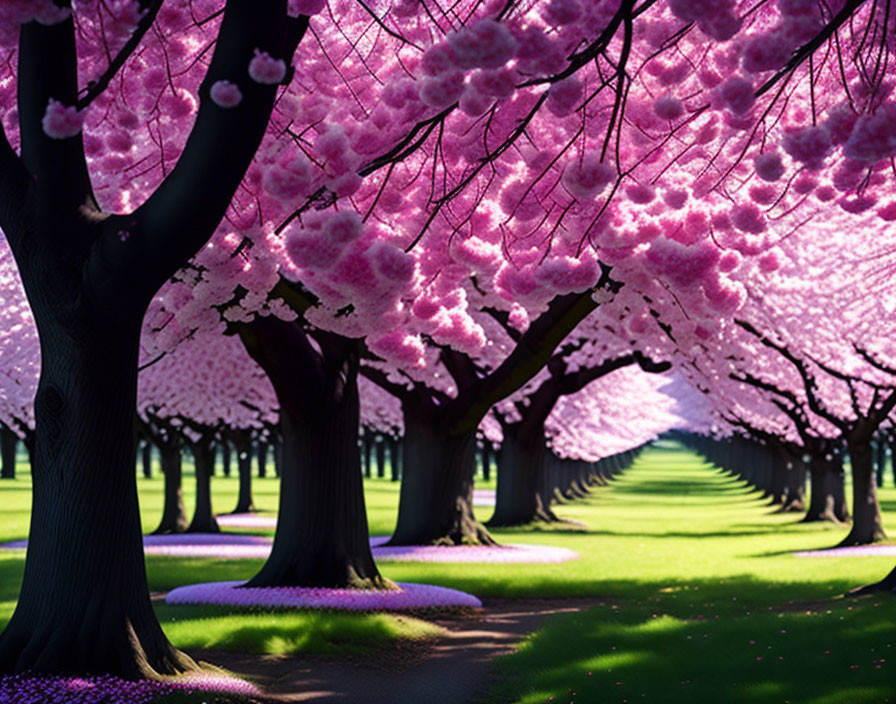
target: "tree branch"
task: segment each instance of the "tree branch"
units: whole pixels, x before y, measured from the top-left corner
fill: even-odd
[[[261,4],[250,0],[228,0],[210,65],[199,91],[200,105],[195,122],[177,164],[156,190],[131,216],[112,216],[104,224],[104,233],[94,248],[87,277],[97,289],[120,290],[126,276],[128,289],[146,300],[187,260],[205,244],[221,220],[263,137],[274,103],[277,86],[256,83],[248,75],[247,68],[257,48],[288,64],[308,25],[308,17],[289,18],[286,13],[286,0],[270,0]],[[218,80],[228,80],[237,84],[244,97],[238,106],[222,109],[210,99],[211,85]],[[140,272],[135,282],[134,272]]]
[[[509,320],[509,313],[506,311],[499,310],[492,307],[482,308],[482,311],[487,314],[500,324],[509,337],[515,342],[518,342],[522,336],[522,332],[510,325]]]
[[[90,82],[83,96],[77,101],[76,106],[78,110],[82,110],[89,106],[97,97],[103,93],[119,70],[133,53],[146,33],[152,25],[164,0],[141,0],[140,4],[143,13],[134,30],[104,72],[97,80]]]
[[[20,159],[11,146],[0,122],[0,227],[10,242],[14,251],[19,243],[23,233],[24,206],[29,182],[28,175]]]
[[[740,327],[757,338],[763,346],[776,351],[791,363],[798,372],[803,383],[809,406],[812,412],[828,421],[844,433],[848,432],[849,424],[825,408],[818,398],[816,382],[809,372],[804,362],[793,354],[788,348],[772,341],[749,323],[737,318],[734,322]]]
[[[51,217],[61,209],[75,211],[93,196],[83,150],[81,135],[63,139],[51,138],[43,129],[42,120],[52,98],[69,107],[77,103],[77,62],[74,21],[70,17],[62,22],[47,26],[34,21],[21,25],[19,42],[17,89],[21,159],[34,184],[36,218]],[[71,233],[48,228],[59,242],[72,247]]]
[[[622,284],[610,278],[610,268],[602,265],[602,276],[596,287],[583,293],[572,293],[558,296],[552,300],[546,311],[532,322],[508,357],[482,380],[475,390],[468,393],[460,393],[455,401],[458,412],[450,431],[453,435],[472,431],[495,403],[509,396],[521,387],[543,368],[562,341],[579,323],[599,306],[592,296],[598,290],[618,291]]]
[[[557,379],[559,395],[568,395],[578,392],[592,382],[616,370],[635,363],[635,354],[627,354],[622,356],[607,360],[596,366],[581,369],[575,372],[567,374]]]
[[[468,355],[444,346],[443,345],[440,349],[440,361],[449,373],[457,386],[459,394],[464,389],[469,388],[477,382],[479,378],[477,365],[473,361]]]
[[[373,383],[402,402],[403,402],[411,397],[411,390],[404,386],[389,380],[387,374],[380,369],[366,365],[362,365],[359,372],[366,378]]]

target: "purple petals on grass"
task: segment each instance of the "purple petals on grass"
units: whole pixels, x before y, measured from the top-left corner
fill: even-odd
[[[147,680],[131,681],[108,676],[90,677],[66,677],[32,676],[25,674],[0,677],[0,701],[4,704],[49,704],[57,702],[67,704],[144,704],[162,696],[181,691],[188,693],[197,691],[220,692],[250,696],[261,695],[260,691],[253,685],[243,680],[214,673],[196,673],[161,682]]]
[[[567,548],[539,545],[465,546],[443,546],[427,545],[405,546],[386,546],[389,537],[380,536],[370,538],[374,559],[383,562],[480,563],[536,563],[553,564],[578,559],[578,553]],[[193,533],[170,535],[144,535],[144,550],[147,555],[160,555],[189,558],[248,559],[266,559],[271,552],[272,538],[265,536],[245,535],[225,533],[206,534]],[[26,547],[27,541],[18,541],[2,546],[11,549]]]
[[[574,551],[566,548],[540,545],[523,545],[479,546],[475,545],[447,546],[427,545],[405,546],[389,546],[383,545],[389,539],[385,537],[375,537],[370,539],[376,561],[426,562],[451,563],[558,563],[576,559],[580,556]]]
[[[262,607],[321,608],[364,611],[385,610],[403,610],[436,607],[468,607],[479,608],[483,604],[474,596],[457,590],[431,585],[396,583],[400,589],[380,590],[282,587],[238,588],[244,582],[236,581],[197,584],[177,588],[168,593],[165,601],[169,604],[214,604],[249,607],[253,606]]]

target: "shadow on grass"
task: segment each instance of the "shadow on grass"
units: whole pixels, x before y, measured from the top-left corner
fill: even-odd
[[[587,531],[555,531],[561,533],[586,534],[590,536],[600,536],[626,538],[669,539],[678,539],[685,538],[694,540],[769,535],[769,528],[758,525],[753,525],[735,529],[709,532],[700,531],[696,526],[693,532],[683,531],[659,531],[655,532],[637,531],[588,529]],[[798,526],[805,525],[798,522],[791,524],[783,524],[775,527],[775,532],[779,534],[786,533],[803,533],[808,532]],[[510,532],[511,529],[500,529],[504,531]]]
[[[398,642],[419,641],[439,636],[443,632],[440,628],[418,618],[381,612],[365,612],[353,613],[313,610],[293,610],[245,609],[211,606],[168,606],[157,602],[155,610],[166,634],[177,647],[188,650],[228,650],[279,656],[306,653],[342,655],[368,654]]]
[[[551,619],[545,628],[529,638],[518,653],[501,659],[498,664],[501,682],[483,701],[558,702],[599,702],[609,704],[640,701],[689,704],[722,701],[773,704],[790,701],[805,704],[883,704],[896,701],[896,598],[886,594],[854,600],[831,598],[851,586],[848,582],[772,584],[745,576],[719,581],[699,581],[676,585],[630,583],[633,599]]]

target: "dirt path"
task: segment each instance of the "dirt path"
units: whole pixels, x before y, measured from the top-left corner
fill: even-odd
[[[539,629],[548,615],[583,610],[602,603],[601,599],[540,599],[536,600],[487,600],[481,613],[455,619],[436,619],[437,623],[447,629],[448,635],[434,644],[420,647],[399,647],[368,657],[280,657],[216,651],[196,651],[191,654],[253,679],[278,701],[357,704],[465,704],[472,702],[487,688],[493,676],[488,663],[495,656],[513,651],[516,644],[526,635]]]

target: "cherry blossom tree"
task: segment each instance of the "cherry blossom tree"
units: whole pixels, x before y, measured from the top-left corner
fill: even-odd
[[[503,439],[498,457],[498,475],[495,512],[487,525],[498,526],[525,524],[537,520],[556,520],[549,506],[544,506],[539,491],[542,483],[545,443],[545,423],[561,397],[579,392],[592,382],[621,368],[637,363],[643,370],[657,372],[667,371],[672,365],[655,363],[638,351],[606,357],[590,349],[590,360],[571,344],[572,349],[563,349],[553,355],[547,364],[548,375],[528,397],[514,403],[515,417],[510,418],[497,411],[502,427]]]
[[[165,503],[162,520],[156,532],[217,532],[218,528],[212,508],[210,482],[214,467],[215,437],[220,436],[233,440],[238,453],[239,491],[237,510],[241,512],[252,506],[251,487],[250,441],[252,433],[277,422],[277,402],[271,385],[263,371],[249,358],[238,339],[214,333],[198,333],[161,357],[149,360],[141,371],[138,380],[138,414],[151,428],[156,428],[161,444],[165,482]],[[179,530],[183,508],[180,484],[180,449],[182,442],[190,446],[195,458],[197,488],[195,513],[191,522]]]
[[[197,666],[168,644],[151,608],[143,561],[136,487],[134,428],[140,321],[155,291],[206,242],[221,219],[264,133],[279,83],[265,65],[287,66],[308,20],[288,16],[286,0],[260,4],[234,0],[201,8],[182,2],[77,3],[40,1],[4,5],[0,14],[3,58],[0,71],[4,112],[0,144],[0,224],[15,258],[41,339],[41,374],[35,402],[34,500],[24,576],[16,610],[0,638],[0,671],[110,673],[132,678],[168,674]],[[145,177],[128,170],[135,187],[106,184],[86,155],[112,159],[127,147],[140,115],[145,115],[162,148],[174,132],[182,136],[160,162],[144,165],[144,173],[162,173],[154,189],[139,189]],[[160,71],[163,79],[175,64],[187,66],[196,55],[208,57],[192,74],[198,91],[157,101],[140,92],[131,72]],[[212,85],[234,84],[243,97],[237,106],[212,94]]]
[[[7,669],[101,669],[135,675],[190,665],[165,645],[144,597],[133,486],[105,479],[134,460],[130,441],[139,320],[152,294],[214,234],[165,295],[169,315],[162,334],[176,341],[185,331],[236,324],[294,323],[296,312],[319,331],[357,340],[389,363],[426,367],[424,335],[432,337],[457,388],[452,400],[421,390],[416,416],[434,418],[426,430],[406,425],[407,435],[445,443],[445,456],[466,458],[477,426],[491,405],[518,389],[544,365],[564,336],[622,283],[635,328],[657,313],[678,339],[713,335],[716,318],[733,314],[745,301],[745,288],[731,273],[779,267],[778,239],[835,209],[891,221],[888,162],[896,148],[886,68],[893,18],[880,3],[781,0],[776,4],[609,1],[463,2],[450,8],[403,0],[376,8],[341,0],[292,2],[293,13],[321,11],[292,71],[290,58],[309,21],[287,17],[286,1],[261,5],[203,0],[76,3],[74,20],[63,2],[37,1],[3,8],[1,33],[8,52],[0,82],[6,113],[0,151],[0,223],[14,251],[41,333],[44,362],[36,406],[36,465],[50,487],[71,468],[117,490],[123,517],[112,527],[56,525],[65,516],[92,516],[89,499],[66,495],[73,508],[65,512],[36,487],[36,519],[20,606],[0,644],[0,664]],[[467,295],[488,287],[486,303],[520,317],[524,341],[480,381],[457,353],[479,355],[488,340]],[[94,630],[70,622],[54,596],[38,604],[35,584],[77,585],[75,603],[111,603],[110,631],[85,662],[71,660],[77,634]],[[438,506],[438,528],[402,525],[397,539],[418,541],[479,532],[464,516]],[[419,495],[459,496],[467,474],[446,470]],[[98,579],[112,564],[98,557],[101,532],[129,543],[108,546],[122,563],[113,580]],[[355,353],[341,343],[333,365],[351,382]],[[73,560],[49,539],[57,533],[71,536]],[[262,353],[280,360],[311,344],[294,337],[294,349]],[[409,448],[405,471],[411,477],[424,454]],[[92,442],[101,428],[121,442]],[[319,366],[326,351],[299,358]],[[88,592],[93,582],[103,582],[105,594]],[[273,107],[278,83],[288,85]]]

